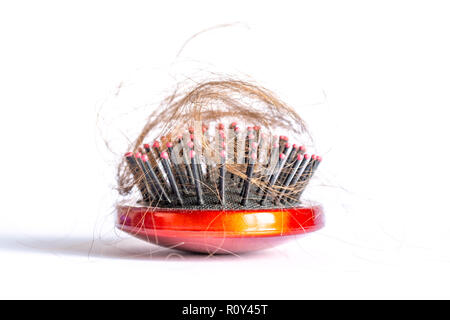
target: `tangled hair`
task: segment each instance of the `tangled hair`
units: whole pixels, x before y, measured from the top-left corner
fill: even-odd
[[[220,122],[227,124],[235,121],[241,124],[248,124],[259,126],[272,136],[277,130],[288,132],[295,137],[305,137],[311,139],[303,119],[297,114],[293,108],[282,101],[270,90],[250,82],[228,78],[226,79],[212,80],[196,83],[192,86],[184,87],[179,86],[172,94],[162,100],[158,108],[149,115],[147,120],[139,135],[130,146],[130,150],[134,152],[139,151],[143,143],[155,139],[167,142],[184,133],[189,126],[193,126],[196,121],[207,125]],[[135,182],[124,158],[117,168],[118,192],[123,195],[129,194]],[[227,163],[226,167],[228,171],[242,178],[246,177],[245,166]],[[258,178],[253,181],[256,185],[263,186],[265,178],[259,170]],[[209,142],[203,142],[203,150],[214,152]],[[277,191],[272,188],[273,193]]]

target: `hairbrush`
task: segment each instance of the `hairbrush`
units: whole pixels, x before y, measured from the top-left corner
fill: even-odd
[[[117,206],[117,228],[139,238],[159,245],[180,250],[207,253],[233,254],[268,248],[300,235],[320,229],[324,225],[323,210],[320,204],[303,201],[303,193],[322,161],[320,156],[306,153],[305,145],[292,144],[288,136],[274,134],[274,125],[288,120],[292,125],[276,126],[294,133],[302,133],[303,123],[298,115],[264,89],[244,82],[224,81],[219,83],[213,82],[198,85],[184,96],[171,100],[164,110],[154,113],[133,146],[133,150],[125,154],[119,173],[123,194],[137,192],[139,200],[125,200]],[[237,112],[234,104],[236,91],[241,94],[240,98],[245,101],[246,95],[263,103],[261,111],[252,110]],[[200,97],[210,97],[211,91],[216,93],[214,102],[218,101],[217,95],[229,98],[223,101],[228,105],[219,105],[213,110],[205,108],[192,108],[180,113],[187,106],[198,105],[197,98],[210,109],[211,101]],[[161,123],[165,127],[160,130],[152,144],[141,144]],[[264,113],[274,110],[277,117],[265,119]],[[193,99],[185,100],[195,94]]]

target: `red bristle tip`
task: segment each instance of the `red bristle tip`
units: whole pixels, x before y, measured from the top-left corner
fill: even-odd
[[[165,145],[169,148],[173,147],[173,144],[170,142],[169,142]]]
[[[203,126],[202,131],[204,134],[207,130],[207,128],[205,127],[204,128]]]
[[[239,132],[240,129],[237,125],[234,129],[235,132]]]
[[[125,155],[125,157],[132,157],[133,156],[133,152],[127,152]]]
[[[307,158],[308,160],[309,156],[308,154],[304,154],[303,156],[306,160]]]
[[[161,158],[166,159],[168,159],[168,153],[165,151],[161,153]]]
[[[247,130],[251,132],[252,131],[255,129],[251,126],[249,126],[248,125]]]
[[[231,127],[235,127],[237,124],[237,122],[232,122],[231,125]]]
[[[226,148],[226,142],[222,142],[222,148]]]
[[[304,146],[300,146],[299,149],[301,151],[305,151],[306,149],[306,147]]]
[[[317,160],[320,162],[322,161],[322,157],[321,156],[317,156],[316,159]]]
[[[256,149],[258,145],[258,143],[254,142],[253,142],[251,146],[253,149]]]
[[[273,148],[275,148],[279,147],[279,145],[276,141],[273,145]]]
[[[301,160],[302,159],[302,155],[300,154],[297,155],[297,160]]]
[[[223,150],[220,152],[220,156],[223,158],[227,157],[226,156],[226,152],[227,151]]]
[[[135,155],[136,158],[141,158],[142,156],[143,155],[139,152],[136,152]]]
[[[195,156],[195,151],[193,150],[191,150],[189,154],[191,159],[192,158]]]
[[[313,154],[311,157],[311,160],[315,160],[316,159],[316,155]]]
[[[224,139],[225,138],[225,134],[223,130],[220,130],[219,133],[220,137]]]
[[[194,143],[191,141],[189,141],[187,145],[188,145],[188,147],[192,149],[194,147]]]
[[[142,161],[144,162],[148,161],[148,156],[145,154],[144,153],[141,157]]]
[[[224,124],[220,123],[219,124],[218,126],[219,130],[223,130],[225,128]]]
[[[256,137],[254,135],[250,133],[248,136],[249,139],[253,139]]]
[[[156,140],[153,144],[154,149],[155,148],[159,148],[160,147],[160,143],[157,141]]]
[[[144,148],[146,149],[150,149],[150,145],[148,144],[144,144]]]
[[[299,147],[295,144],[293,144],[292,147],[293,149],[297,149]]]
[[[284,159],[285,158],[285,154],[282,153],[279,155],[280,159]]]
[[[285,144],[285,148],[289,148],[290,146],[290,144],[286,142]]]
[[[194,134],[190,134],[190,139],[193,140],[194,140]]]
[[[188,130],[190,133],[194,133],[194,127],[189,127]]]
[[[258,131],[262,128],[259,126],[254,126],[254,130],[257,131]]]

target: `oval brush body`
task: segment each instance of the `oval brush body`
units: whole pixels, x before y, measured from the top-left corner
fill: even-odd
[[[323,210],[320,205],[302,202],[302,194],[323,159],[315,155],[310,158],[305,154],[305,147],[291,147],[286,136],[272,136],[261,133],[265,129],[259,126],[249,127],[246,134],[238,134],[238,125],[234,122],[227,127],[221,123],[217,126],[218,134],[210,134],[204,129],[200,131],[201,136],[196,135],[191,127],[182,133],[189,141],[178,138],[171,140],[165,135],[167,150],[158,143],[153,165],[163,168],[165,174],[158,175],[151,167],[152,163],[145,158],[133,157],[131,152],[126,154],[127,163],[137,189],[143,198],[135,204],[118,205],[117,210],[117,228],[144,240],[166,247],[182,250],[206,253],[233,254],[269,248],[298,236],[320,229],[324,225]],[[276,141],[262,144],[264,139],[269,139],[275,137]],[[202,142],[201,147],[196,147],[192,141]],[[148,177],[149,183],[143,183],[141,177]],[[208,127],[202,124],[202,128]]]
[[[165,247],[187,251],[211,254],[234,254],[270,248],[303,235],[320,229],[324,226],[323,210],[321,206],[317,205],[299,206],[286,208],[236,209],[217,210],[209,209],[174,209],[155,207],[150,207],[143,205],[122,205],[118,207],[118,215],[117,228],[143,240]]]

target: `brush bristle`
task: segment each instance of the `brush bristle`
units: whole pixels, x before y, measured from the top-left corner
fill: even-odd
[[[263,133],[261,126],[249,126],[242,134],[237,123],[233,122],[227,128],[222,122],[214,127],[218,132],[216,139],[208,134],[208,125],[202,125],[201,138],[194,135],[194,127],[187,128],[185,136],[177,134],[175,139],[170,139],[170,134],[161,139],[162,143],[156,140],[152,145],[143,144],[143,152],[127,152],[125,158],[135,158],[136,163],[128,161],[130,170],[134,170],[134,184],[138,186],[144,200],[148,206],[173,208],[178,207],[203,209],[212,209],[274,207],[284,207],[301,205],[300,197],[321,161],[321,157],[314,154],[309,157],[304,146],[297,144],[290,145],[288,136],[271,136]],[[147,177],[144,184],[135,170],[141,170],[141,176]],[[227,134],[225,130],[230,130],[231,135]],[[265,164],[262,159],[268,159]],[[240,145],[243,150],[238,150]]]

